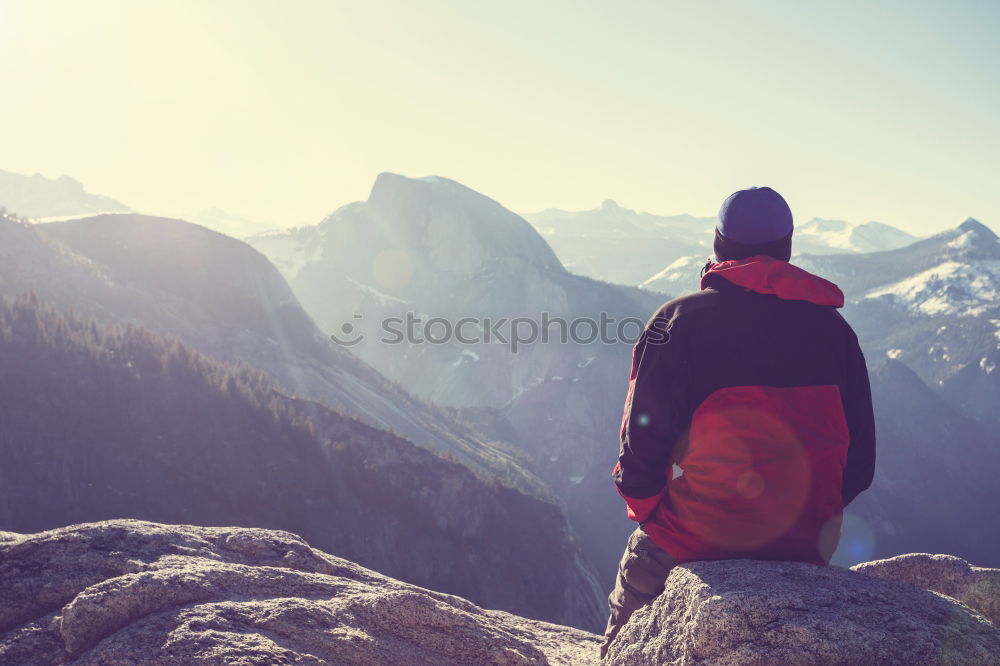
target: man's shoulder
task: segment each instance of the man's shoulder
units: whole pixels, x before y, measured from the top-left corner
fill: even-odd
[[[856,333],[850,324],[839,309],[831,308],[827,308],[830,312],[829,316],[837,330],[847,339],[857,346],[858,338]]]
[[[660,306],[649,319],[650,324],[657,320],[668,322],[672,325],[679,320],[691,317],[693,313],[707,311],[717,306],[719,301],[719,292],[710,287],[705,289],[672,299]]]
[[[679,323],[696,326],[717,316],[725,316],[729,309],[723,296],[724,293],[732,293],[737,290],[728,290],[709,285],[704,289],[669,300],[654,312],[647,322],[647,328],[657,322],[662,327],[673,328]],[[852,327],[837,308],[817,305],[801,301],[782,301],[778,300],[782,306],[799,310],[801,315],[807,312],[825,327],[837,332],[850,339],[857,339]],[[730,298],[729,305],[733,304]]]

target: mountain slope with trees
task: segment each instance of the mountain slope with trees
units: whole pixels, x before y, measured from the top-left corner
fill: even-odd
[[[593,629],[601,622],[600,592],[586,574],[557,507],[497,482],[482,480],[460,464],[316,403],[286,396],[273,381],[251,367],[221,363],[142,327],[101,325],[88,318],[62,315],[30,293],[14,299],[0,298],[0,481],[0,530],[32,532],[76,522],[128,517],[174,523],[253,526],[294,531],[337,554],[402,580],[473,599],[484,606]]]

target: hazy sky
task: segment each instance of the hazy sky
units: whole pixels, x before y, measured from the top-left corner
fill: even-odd
[[[0,0],[0,169],[77,177],[93,192],[110,195],[144,212],[182,216],[212,206],[282,224],[315,222],[339,205],[366,197],[377,172],[450,176],[521,213],[551,207],[585,210],[611,197],[628,207],[655,212],[713,215],[731,190],[767,184],[784,193],[800,222],[812,216],[892,223],[919,234],[937,231],[972,216],[1000,228],[1000,2],[831,2],[501,1],[188,2]]]

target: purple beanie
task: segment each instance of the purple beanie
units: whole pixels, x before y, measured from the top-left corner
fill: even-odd
[[[727,198],[720,209],[717,230],[725,239],[746,245],[759,245],[773,242],[788,236],[793,231],[793,220],[791,210],[780,194],[768,187],[752,187],[734,193]]]

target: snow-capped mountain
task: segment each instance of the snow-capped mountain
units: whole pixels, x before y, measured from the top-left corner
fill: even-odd
[[[796,254],[833,254],[874,252],[895,249],[915,242],[919,238],[892,226],[874,221],[861,224],[856,224],[843,221],[814,218],[804,224],[796,226],[793,238],[793,249]]]
[[[792,262],[835,282],[845,291],[847,303],[844,313],[854,325],[871,360],[888,356],[906,362],[928,383],[969,414],[981,418],[998,419],[996,405],[1000,403],[1000,273],[1000,241],[991,229],[971,218],[952,230],[888,251],[848,254],[793,254]],[[640,286],[666,294],[678,295],[697,290],[704,257],[697,256],[680,258]]]
[[[793,237],[792,261],[797,262],[802,255],[855,254],[896,249],[917,241],[917,237],[891,226],[876,222],[854,224],[842,221],[815,218],[804,224],[796,226]],[[699,278],[701,270],[713,254],[710,237],[707,250],[677,258],[639,283],[642,288],[676,297],[699,289]]]
[[[29,176],[0,170],[0,205],[19,216],[39,220],[47,220],[55,218],[66,218],[103,213],[132,212],[127,206],[106,196],[94,194],[85,191],[81,183],[66,175],[53,179],[46,178],[40,174]]]
[[[686,285],[711,255],[716,217],[697,217],[689,215],[660,216],[621,207],[615,201],[607,200],[597,209],[574,212],[552,209],[524,216],[552,246],[567,269],[573,272],[609,282],[634,285],[664,293],[677,294],[697,289]],[[816,218],[796,227],[793,252],[815,254],[868,252],[895,249],[918,239],[892,226],[876,222],[860,224]]]
[[[875,358],[885,356],[903,361],[964,412],[981,419],[998,420],[997,406],[1000,402],[1000,274],[1000,240],[992,230],[971,217],[957,227],[897,250],[861,255],[801,256],[800,265],[838,283],[848,296],[845,311],[866,343],[866,352]]]
[[[977,220],[969,218],[957,227],[897,251],[873,255],[874,262],[860,262],[855,258],[804,258],[804,262],[832,271],[841,276],[847,288],[858,290],[858,300],[875,300],[888,303],[905,311],[930,315],[953,315],[975,317],[996,306],[1000,296],[1000,241],[995,233]]]
[[[684,256],[676,259],[661,270],[639,284],[640,288],[671,296],[680,296],[698,290],[701,271],[709,260],[711,252],[704,254],[697,254]]]

